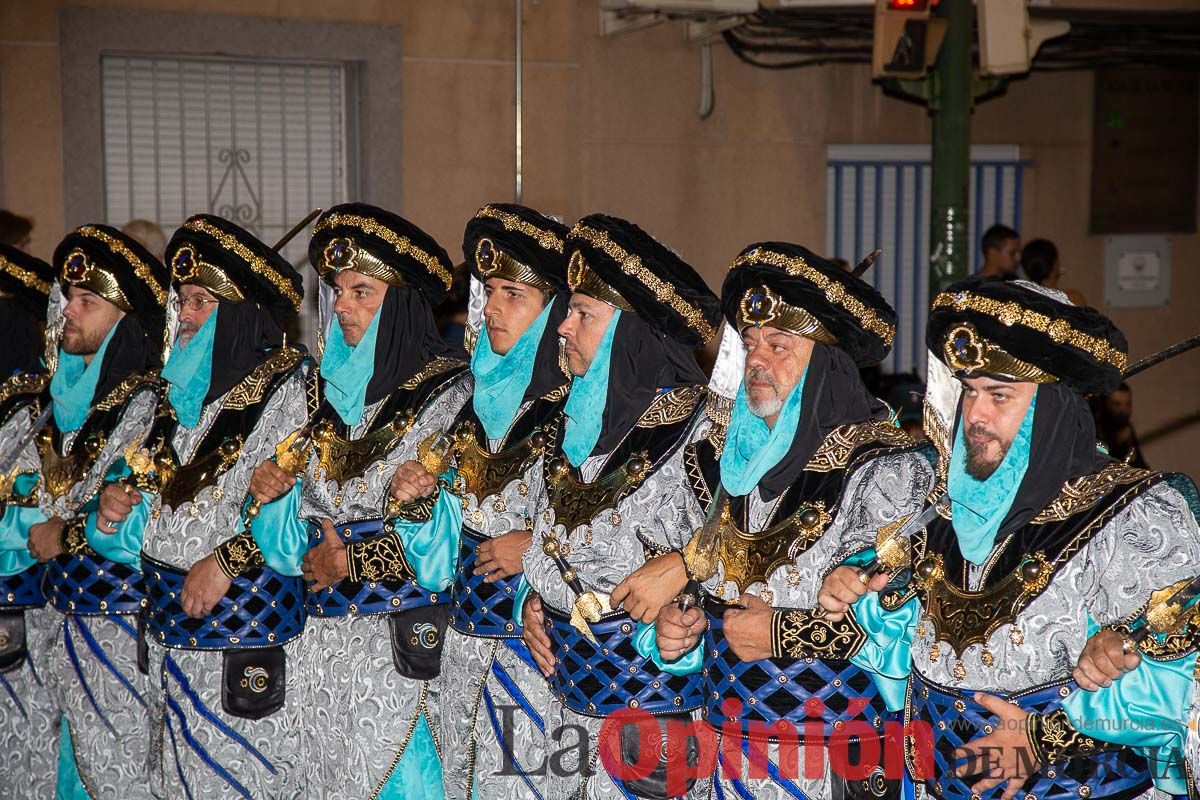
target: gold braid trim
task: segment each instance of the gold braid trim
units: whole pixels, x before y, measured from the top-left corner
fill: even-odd
[[[38,395],[49,386],[50,377],[49,373],[16,373],[0,383],[0,404],[6,402],[9,398],[19,394],[25,394]]]
[[[679,422],[691,417],[704,393],[700,387],[686,386],[675,388],[656,397],[636,423],[636,428],[652,428]]]
[[[355,582],[393,580],[404,580],[412,578],[415,574],[405,558],[403,546],[397,534],[393,530],[385,535],[347,545],[346,552],[348,567],[348,575],[347,580]]]
[[[403,382],[399,388],[411,391],[417,389],[427,379],[466,364],[462,360],[446,357],[438,356],[417,373]]]
[[[257,366],[229,391],[222,406],[227,410],[244,410],[262,401],[267,389],[272,386],[274,377],[278,374],[292,369],[304,359],[305,353],[289,347],[278,351]]]
[[[1027,717],[1026,726],[1027,738],[1031,751],[1042,764],[1052,764],[1080,757],[1087,758],[1106,751],[1119,749],[1120,746],[1084,735],[1075,729],[1065,711],[1060,708],[1045,714],[1032,713]]]
[[[161,387],[157,369],[142,373],[137,373],[127,378],[111,390],[109,394],[95,406],[95,411],[107,411],[115,409],[122,405],[137,391],[142,388],[157,389]]]
[[[957,311],[971,310],[992,317],[1009,327],[1018,324],[1048,336],[1055,343],[1068,344],[1124,372],[1128,364],[1128,355],[1111,346],[1108,341],[1085,333],[1074,328],[1064,319],[1051,317],[1024,307],[1014,301],[999,301],[966,291],[951,293],[943,292],[936,297],[932,306],[933,310],[950,307]]]
[[[252,569],[261,567],[266,563],[260,548],[249,531],[245,531],[225,541],[214,550],[214,555],[219,567],[226,576],[232,579],[243,575]]]
[[[1093,507],[1106,495],[1119,485],[1135,483],[1151,476],[1151,472],[1130,466],[1118,461],[1111,461],[1095,473],[1070,480],[1065,483],[1059,495],[1030,521],[1030,524],[1043,524],[1065,520],[1074,515]]]
[[[849,461],[850,457],[857,448],[868,443],[879,442],[892,447],[911,445],[912,441],[905,432],[886,420],[872,420],[864,423],[857,423],[836,427],[817,448],[806,465],[804,470],[812,472],[828,472],[845,468]]]
[[[544,230],[525,220],[520,217],[487,205],[476,214],[476,218],[490,218],[501,222],[505,229],[511,231],[517,231],[535,239],[542,248],[560,253],[564,253],[564,243],[561,237],[551,230]]]
[[[4,271],[28,287],[43,294],[49,294],[51,287],[50,283],[41,279],[34,273],[21,267],[10,260],[0,255],[0,273]]]
[[[857,623],[852,614],[847,614],[839,623],[813,616],[813,612],[805,610],[777,610],[772,614],[771,631],[772,658],[790,658],[795,659],[817,657],[838,660],[847,660],[861,650],[868,638],[864,629]]]
[[[80,235],[96,239],[104,243],[115,253],[123,257],[132,267],[137,275],[147,286],[161,307],[166,308],[168,298],[167,289],[156,281],[150,267],[144,262],[123,242],[103,231],[91,226],[82,226],[75,231]]]
[[[433,256],[416,246],[406,237],[400,235],[373,219],[364,216],[340,213],[333,213],[319,221],[312,232],[314,236],[321,231],[333,226],[344,226],[355,227],[370,235],[376,236],[391,244],[399,256],[413,258],[423,265],[428,271],[442,281],[447,289],[451,287],[452,277],[449,271]]]
[[[622,272],[637,279],[655,294],[657,301],[666,303],[673,310],[685,319],[692,328],[698,332],[706,343],[712,340],[716,332],[704,317],[700,309],[690,304],[679,295],[674,286],[660,278],[643,265],[640,257],[627,252],[611,239],[607,233],[577,223],[570,232],[570,236],[583,240],[602,251],[620,265]]]
[[[287,279],[268,264],[265,259],[255,253],[236,237],[202,219],[195,219],[186,223],[184,227],[194,231],[203,232],[217,240],[222,247],[238,256],[249,266],[252,271],[269,281],[291,304],[298,311],[301,304],[301,296]]]
[[[828,301],[845,309],[855,317],[865,330],[878,336],[890,347],[894,341],[895,326],[884,321],[875,311],[853,295],[848,293],[844,285],[807,264],[804,258],[797,256],[788,256],[782,253],[762,248],[755,248],[734,261],[730,269],[752,264],[765,264],[782,269],[790,275],[807,280],[823,291]]]
[[[66,521],[60,533],[60,546],[64,554],[75,554],[87,551],[89,547],[85,534],[85,518],[81,517]]]

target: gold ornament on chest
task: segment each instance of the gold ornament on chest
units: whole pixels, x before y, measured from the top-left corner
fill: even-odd
[[[651,465],[647,453],[640,452],[632,455],[621,468],[615,469],[593,482],[584,482],[579,478],[577,469],[571,467],[566,458],[561,456],[551,461],[546,470],[550,504],[554,510],[556,523],[563,525],[568,533],[596,518],[605,510],[614,508],[621,499],[636,489],[649,473]]]
[[[236,463],[241,454],[243,442],[241,435],[235,435],[225,439],[217,447],[189,463],[159,477],[163,504],[178,509],[184,504],[192,500],[205,488],[212,485]]]
[[[481,499],[497,494],[512,482],[519,480],[530,464],[545,451],[548,445],[548,436],[539,428],[518,444],[493,454],[486,451],[478,444],[473,425],[464,424],[456,434],[458,474],[465,486],[467,492]],[[526,486],[524,494],[529,493]]]
[[[65,495],[74,483],[82,479],[87,470],[103,450],[106,439],[102,434],[93,433],[88,435],[80,449],[71,448],[72,452],[65,456],[61,455],[54,445],[52,431],[48,428],[43,428],[37,435],[37,447],[41,462],[41,473],[45,488],[55,500]]]
[[[341,485],[349,478],[363,475],[372,464],[383,459],[397,447],[414,422],[414,415],[409,411],[398,415],[389,423],[356,440],[345,440],[337,434],[332,423],[326,420],[315,427],[313,434],[313,440],[318,459],[319,468],[323,471],[325,479],[334,481]]]
[[[734,583],[741,592],[755,582],[765,582],[776,569],[794,561],[818,540],[832,520],[823,501],[818,500],[803,506],[783,521],[760,532],[743,531],[730,519],[723,525],[718,537],[716,560],[723,564],[725,581]]]
[[[959,659],[972,644],[985,644],[993,633],[1003,625],[1015,623],[1017,616],[1049,583],[1053,570],[1050,562],[1041,551],[1028,555],[1015,570],[992,587],[978,592],[965,590],[947,580],[941,555],[929,554],[918,562],[914,576],[917,587],[924,595],[928,619],[933,625],[937,641],[947,643]]]

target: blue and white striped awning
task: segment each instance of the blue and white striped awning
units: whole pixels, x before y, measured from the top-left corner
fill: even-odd
[[[855,262],[877,247],[884,253],[865,277],[893,304],[899,319],[893,351],[883,365],[884,372],[924,372],[924,330],[928,309],[928,269],[931,171],[929,146],[833,145],[827,149],[827,225],[826,254]],[[1016,146],[990,145],[971,147],[970,227],[968,235],[972,250],[971,270],[977,272],[983,260],[979,240],[990,225],[1001,223],[1019,230],[1023,165]]]

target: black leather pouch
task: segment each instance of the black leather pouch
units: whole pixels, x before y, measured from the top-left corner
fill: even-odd
[[[18,668],[24,661],[27,655],[26,628],[23,610],[16,610],[0,611],[0,673],[10,672]]]
[[[240,650],[227,650],[223,652],[222,689],[222,707],[229,715],[247,719],[261,719],[279,710],[285,703],[286,673],[285,651],[281,645],[275,647]]]
[[[389,615],[388,619],[395,670],[402,676],[416,680],[430,680],[439,676],[441,658],[449,615],[448,604],[415,608]]]

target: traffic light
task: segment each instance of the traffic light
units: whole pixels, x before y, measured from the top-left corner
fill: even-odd
[[[1069,33],[1070,23],[1062,20],[1030,19],[1027,0],[978,0],[979,58],[981,75],[1021,74],[1029,71],[1033,58],[1044,41]]]
[[[931,17],[932,10],[937,6],[938,0],[876,0],[873,55],[873,76],[877,78],[889,77],[914,78],[922,76],[935,59],[946,30],[946,20]]]

